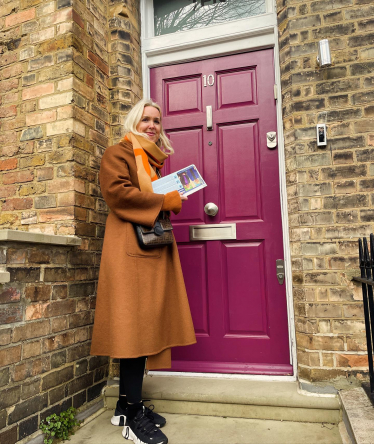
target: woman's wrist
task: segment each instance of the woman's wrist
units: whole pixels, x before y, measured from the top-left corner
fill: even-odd
[[[177,214],[181,211],[182,205],[182,200],[178,192],[179,191],[173,191],[164,195],[164,199],[163,204],[161,210],[166,211],[172,211],[176,214]]]

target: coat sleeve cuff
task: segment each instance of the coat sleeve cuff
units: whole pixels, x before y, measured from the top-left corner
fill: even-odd
[[[175,213],[173,214],[177,214],[181,211],[182,205],[182,201],[178,191],[172,191],[172,192],[165,194],[163,204],[161,210],[166,211],[172,211]]]

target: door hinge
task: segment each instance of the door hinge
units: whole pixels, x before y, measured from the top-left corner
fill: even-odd
[[[274,99],[277,100],[278,98],[278,91],[277,86],[278,85],[274,84]]]

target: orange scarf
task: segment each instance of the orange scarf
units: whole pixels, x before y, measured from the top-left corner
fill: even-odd
[[[153,167],[160,169],[164,166],[164,162],[168,155],[161,150],[155,143],[144,137],[129,132],[125,135],[125,139],[132,143],[137,167],[137,172],[140,189],[141,191],[153,193],[152,182],[158,179],[158,177]]]

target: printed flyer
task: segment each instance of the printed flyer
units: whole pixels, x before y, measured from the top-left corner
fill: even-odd
[[[152,183],[153,191],[158,194],[165,194],[172,191],[176,190],[182,193],[186,196],[188,196],[202,189],[207,186],[207,185],[198,171],[195,165],[190,165],[174,173],[168,175],[157,180]]]

